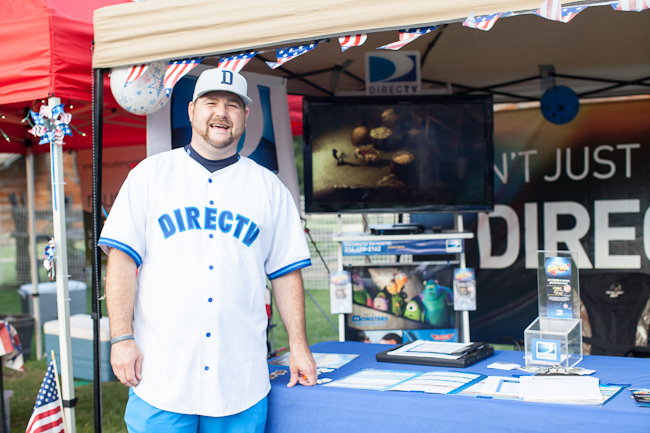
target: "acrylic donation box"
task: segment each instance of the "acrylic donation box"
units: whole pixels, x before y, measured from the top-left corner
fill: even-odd
[[[558,366],[568,368],[574,366],[582,360],[582,333],[580,315],[580,306],[577,253],[568,251],[538,251],[538,293],[539,315],[525,330],[525,365]]]

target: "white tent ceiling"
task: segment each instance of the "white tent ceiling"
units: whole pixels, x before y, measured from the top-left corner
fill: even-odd
[[[273,3],[253,1],[225,8],[221,2],[212,8],[203,0],[192,0],[183,5],[167,0],[111,6],[95,12],[95,48],[94,67],[99,68],[171,58],[183,58],[210,54],[218,56],[206,59],[203,63],[216,64],[219,54],[236,53],[252,49],[267,51],[258,55],[244,68],[248,71],[289,77],[288,92],[298,94],[325,95],[329,92],[363,90],[363,83],[364,71],[364,53],[399,39],[396,29],[447,21],[449,24],[406,45],[402,50],[417,50],[424,55],[432,41],[437,41],[427,54],[422,68],[423,86],[441,93],[449,92],[444,83],[452,83],[454,93],[539,76],[539,65],[554,65],[558,84],[568,85],[580,95],[619,84],[646,80],[641,83],[616,87],[585,96],[598,97],[650,93],[650,52],[650,10],[639,12],[617,12],[610,5],[588,7],[568,23],[553,22],[531,14],[502,18],[487,32],[463,27],[461,22],[472,10],[476,16],[492,12],[537,9],[539,2],[516,1],[493,3],[477,1],[444,2],[435,0],[397,3],[387,1],[321,1],[316,8],[312,2]],[[370,33],[365,44],[342,53],[337,38],[319,44],[314,50],[285,64],[283,69],[271,70],[262,60],[276,61],[273,49],[365,29]],[[521,101],[540,98],[540,80],[529,81],[495,89],[508,95],[495,94],[495,101]],[[347,61],[349,65],[336,81],[331,74]],[[570,79],[562,75],[605,79],[613,82]],[[150,16],[145,24],[133,30],[134,19]],[[224,12],[210,18],[210,12]],[[296,74],[313,83],[308,84]],[[508,94],[524,96],[519,99]]]

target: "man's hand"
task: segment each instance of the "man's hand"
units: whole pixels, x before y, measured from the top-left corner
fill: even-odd
[[[290,380],[287,386],[292,387],[298,383],[305,386],[312,386],[316,384],[317,380],[317,369],[316,364],[310,351],[306,345],[304,348],[291,348],[290,353],[290,371],[291,375]]]
[[[142,378],[141,372],[143,356],[139,348],[134,340],[123,340],[111,346],[111,364],[115,374],[122,384],[128,387],[133,387],[137,385]]]

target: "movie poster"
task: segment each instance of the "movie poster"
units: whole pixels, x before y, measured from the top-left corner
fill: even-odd
[[[382,339],[387,334],[395,334],[407,340],[423,339],[442,341],[458,341],[454,321],[455,316],[452,286],[453,270],[451,265],[432,262],[386,265],[385,264],[348,266],[347,269],[351,275],[353,294],[353,312],[347,315],[348,340]]]

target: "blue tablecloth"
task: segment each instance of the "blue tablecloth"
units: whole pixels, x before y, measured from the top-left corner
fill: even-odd
[[[334,388],[319,386],[286,388],[289,378],[287,374],[271,380],[272,389],[269,395],[269,413],[266,432],[305,432],[309,433],[368,432],[492,432],[601,432],[650,432],[650,408],[638,408],[627,388],[603,407],[552,404],[481,398],[458,395],[436,395],[408,392],[387,392]],[[508,371],[487,369],[487,365],[496,361],[524,363],[523,352],[498,351],[491,357],[464,369],[459,369],[376,362],[375,355],[389,346],[351,342],[325,342],[312,345],[312,353],[328,353],[361,354],[358,358],[338,370],[320,376],[339,379],[365,368],[420,371],[453,370],[501,376],[528,375],[520,370]],[[598,377],[601,383],[630,384],[634,387],[650,388],[650,359],[586,356],[578,366],[596,370],[593,376]],[[281,367],[270,366],[271,371]]]

